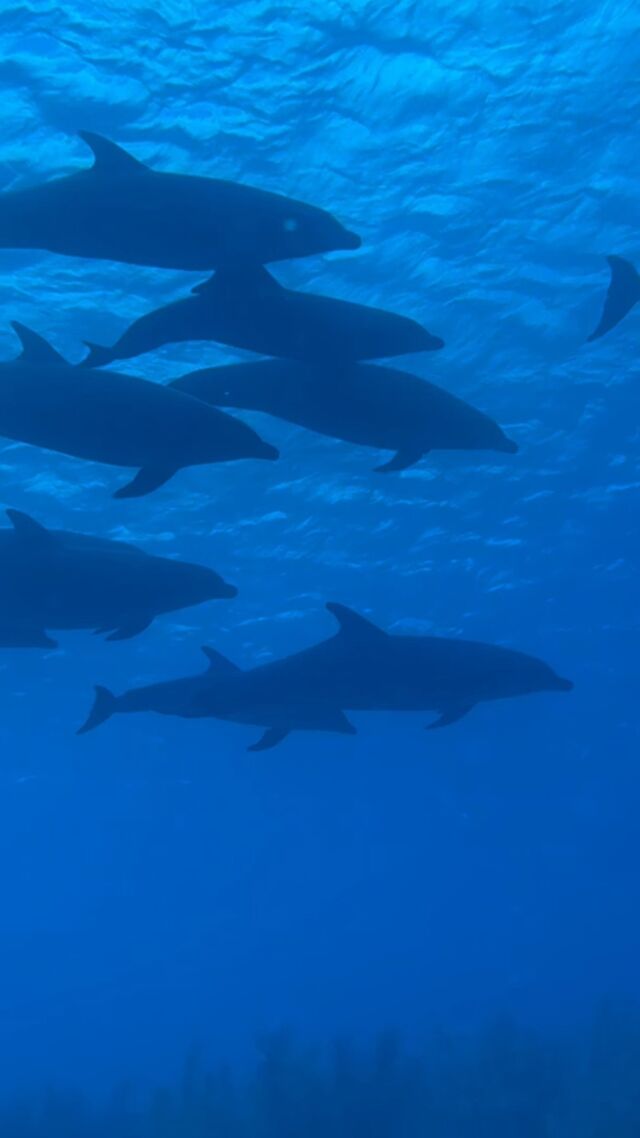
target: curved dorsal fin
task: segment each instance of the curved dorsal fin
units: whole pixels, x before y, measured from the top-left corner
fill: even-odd
[[[14,509],[7,509],[6,514],[14,530],[16,537],[23,541],[39,545],[52,543],[56,539],[53,534],[28,514]]]
[[[341,604],[331,602],[326,605],[327,610],[336,618],[340,626],[340,631],[352,637],[362,640],[371,640],[386,637],[387,633],[353,610]]]
[[[263,295],[283,291],[284,287],[263,265],[255,264],[240,264],[234,265],[225,265],[219,269],[207,280],[197,285],[191,290],[193,294],[200,294],[217,289],[228,291],[241,289],[245,293],[259,293]]]
[[[107,175],[114,175],[129,174],[145,172],[148,168],[125,150],[111,141],[96,133],[87,131],[80,131],[79,136],[89,147],[93,153],[95,161],[92,169],[97,173]]]
[[[67,364],[64,359],[43,337],[19,322],[12,321],[11,326],[18,337],[22,346],[22,352],[18,358],[27,363]]]
[[[208,646],[204,645],[200,648],[208,661],[208,667],[207,671],[210,673],[217,673],[221,675],[238,673],[242,670],[235,664],[219,652]]]

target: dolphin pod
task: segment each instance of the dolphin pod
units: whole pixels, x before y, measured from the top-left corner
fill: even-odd
[[[207,717],[264,727],[264,735],[249,750],[266,750],[280,743],[291,731],[310,730],[356,734],[345,713],[349,711],[436,712],[438,717],[429,729],[446,727],[465,717],[478,703],[516,697],[537,692],[568,692],[574,686],[539,659],[514,650],[480,642],[425,636],[390,635],[351,609],[332,602],[326,606],[338,621],[339,629],[334,637],[282,659],[244,671],[207,647],[209,667],[205,674],[134,689],[117,698],[103,687],[96,689],[95,705],[79,733],[86,733],[117,712],[151,711],[188,718]]]
[[[640,276],[633,265],[622,257],[612,255],[607,258],[610,271],[610,281],[599,323],[589,337],[587,342],[591,342],[602,337],[620,323],[640,299]]]
[[[188,374],[173,382],[171,386],[215,406],[263,412],[327,436],[359,445],[394,451],[394,456],[375,470],[380,471],[399,471],[412,466],[431,450],[489,450],[512,454],[518,449],[493,420],[467,403],[437,386],[408,373],[375,365],[358,364],[335,367],[328,365],[303,365],[293,361],[268,360],[201,370]]]
[[[0,528],[0,647],[56,647],[56,641],[49,637],[48,630],[90,630],[102,633],[111,641],[128,639],[139,634],[160,614],[193,606],[214,599],[231,599],[237,595],[237,589],[223,580],[216,572],[203,566],[148,554],[126,543],[65,531],[49,530],[24,513],[7,510],[11,528]]]
[[[19,358],[0,364],[0,435],[78,458],[119,466],[140,468],[134,479],[113,494],[119,498],[142,496],[159,487],[184,467],[245,458],[276,459],[279,453],[242,422],[183,393],[130,375],[79,369],[68,364],[47,341],[18,323],[12,324],[24,348]]]
[[[250,186],[203,177],[156,172],[99,134],[80,135],[93,152],[94,165],[41,185],[0,195],[0,248],[29,248],[72,256],[212,274],[185,297],[134,320],[111,348],[88,343],[89,356],[73,367],[36,333],[13,321],[23,354],[0,364],[0,436],[77,458],[135,470],[133,479],[114,493],[115,499],[141,497],[167,482],[179,469],[245,458],[274,460],[279,452],[227,409],[258,411],[335,439],[392,453],[377,471],[404,471],[432,450],[517,452],[518,447],[488,415],[423,378],[370,362],[443,348],[443,341],[417,321],[392,311],[283,287],[264,266],[281,260],[360,247],[361,240],[326,210]],[[365,711],[435,713],[434,729],[456,723],[478,703],[540,692],[569,691],[573,685],[535,657],[490,644],[444,638],[390,635],[343,604],[328,604],[340,627],[334,636],[293,655],[243,671],[211,647],[204,648],[208,668],[195,676],[134,688],[117,697],[101,686],[80,735],[90,731],[117,712],[152,711],[184,718],[212,718],[259,727],[263,733],[249,750],[266,751],[297,730],[356,734],[347,713]],[[126,543],[44,527],[22,512],[8,510],[10,529],[0,529],[0,647],[55,647],[50,630],[88,629],[119,641],[141,633],[158,614],[236,595],[236,588],[203,566],[149,555]],[[141,356],[161,346],[188,342],[217,343],[271,357],[253,363],[201,368],[164,385],[131,375],[100,370],[104,365]],[[616,326],[640,296],[639,277],[626,261],[610,257],[612,281],[594,339]]]
[[[435,350],[443,347],[443,341],[415,321],[395,313],[327,296],[294,291],[282,286],[265,268],[222,270],[192,290],[192,295],[150,312],[135,321],[110,348],[86,342],[90,350],[85,362],[89,366],[100,366],[147,353],[169,343],[197,341],[211,341],[265,355],[308,361],[353,362]]]
[[[241,262],[260,264],[337,250],[359,249],[360,238],[343,227],[332,215],[323,210],[283,196],[241,184],[188,175],[155,172],[114,143],[93,132],[80,132],[80,136],[94,154],[93,166],[29,189],[7,192],[0,196],[0,247],[38,249],[66,255],[172,269],[203,271]]]

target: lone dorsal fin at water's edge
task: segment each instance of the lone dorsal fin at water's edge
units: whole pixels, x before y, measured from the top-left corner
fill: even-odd
[[[151,172],[148,167],[118,145],[97,133],[88,131],[78,131],[79,136],[91,150],[94,156],[94,163],[91,168],[97,175],[115,176],[147,173]]]
[[[598,324],[586,341],[590,342],[599,339],[621,322],[640,299],[640,275],[630,261],[617,255],[609,255],[607,259],[610,272],[610,281],[604,302],[601,316]]]
[[[67,360],[40,335],[18,321],[11,321],[11,326],[18,337],[22,348],[22,353],[16,358],[22,362],[30,364],[48,364],[66,365]]]

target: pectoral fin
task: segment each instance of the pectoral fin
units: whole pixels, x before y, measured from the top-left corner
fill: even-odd
[[[427,726],[426,730],[433,730],[442,728],[450,725],[458,721],[468,714],[472,710],[474,705],[460,705],[456,707],[452,707],[441,713],[438,719]]]
[[[106,640],[110,642],[115,642],[130,639],[138,635],[147,629],[152,622],[153,618],[145,614],[136,614],[126,619],[115,629],[106,636]]]
[[[79,366],[83,368],[99,368],[113,362],[116,357],[113,352],[112,348],[96,344],[90,341],[84,341],[85,346],[89,349],[89,353],[81,362]]]
[[[374,468],[374,472],[398,472],[409,468],[417,463],[429,451],[423,450],[401,450],[396,453],[393,458],[378,467]]]
[[[281,743],[290,733],[288,729],[272,728],[268,728],[258,741],[246,749],[251,752],[259,752],[271,749]]]
[[[122,487],[111,496],[116,499],[123,499],[143,496],[149,494],[163,485],[173,477],[179,468],[146,467],[139,470],[132,481]]]

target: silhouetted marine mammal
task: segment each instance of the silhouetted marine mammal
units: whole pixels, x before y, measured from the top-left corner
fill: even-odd
[[[293,361],[266,360],[196,371],[179,378],[170,385],[214,406],[261,411],[330,437],[361,445],[395,451],[394,458],[375,469],[383,471],[406,469],[431,450],[491,450],[514,454],[518,448],[493,420],[467,403],[435,385],[412,374],[376,365],[355,364],[342,367],[330,365],[312,366]]]
[[[174,269],[206,271],[231,263],[243,262],[260,264],[335,250],[360,248],[361,239],[344,228],[330,213],[294,199],[241,184],[205,177],[155,172],[114,143],[92,132],[79,132],[94,154],[94,166],[31,188],[0,195],[0,247],[40,249],[62,254]]]
[[[278,744],[293,730],[319,730],[355,733],[344,711],[435,711],[439,716],[432,729],[450,725],[465,716],[477,703],[544,691],[570,691],[573,686],[540,660],[517,651],[479,642],[434,637],[390,635],[345,606],[331,603],[326,606],[339,622],[339,632],[329,639],[282,659],[242,672],[217,653],[215,671],[201,678],[193,695],[190,717],[181,702],[186,692],[182,688],[178,703],[170,695],[172,713],[194,718],[205,716],[267,727],[264,735],[250,750],[263,750]],[[95,706],[84,728],[88,730],[119,710],[160,710],[168,691],[160,684],[115,698],[105,689],[98,690]]]
[[[591,342],[603,336],[614,328],[629,312],[640,299],[640,275],[630,262],[621,257],[612,255],[607,258],[610,269],[611,277],[600,320],[596,328],[588,338],[587,342]]]
[[[72,367],[44,339],[15,321],[13,325],[24,350],[17,359],[0,363],[0,435],[68,455],[117,466],[141,468],[133,481],[113,494],[118,498],[139,496],[150,492],[171,478],[181,467],[213,463],[248,457],[274,459],[279,454],[244,423],[185,394],[133,376]]]
[[[441,349],[444,342],[413,320],[392,312],[328,296],[291,290],[283,286],[265,269],[240,267],[221,271],[193,289],[190,296],[150,312],[135,321],[111,348],[88,343],[90,353],[85,362],[90,366],[99,366],[146,353],[168,343],[195,341],[212,341],[265,355],[314,362],[324,360],[352,362]]]
[[[23,512],[7,510],[12,529],[0,528],[0,647],[55,647],[57,643],[47,635],[47,630],[89,629],[108,634],[107,640],[127,639],[143,631],[157,615],[216,599],[231,599],[238,591],[211,569],[187,562],[152,555],[125,543],[66,531],[48,530]]]

